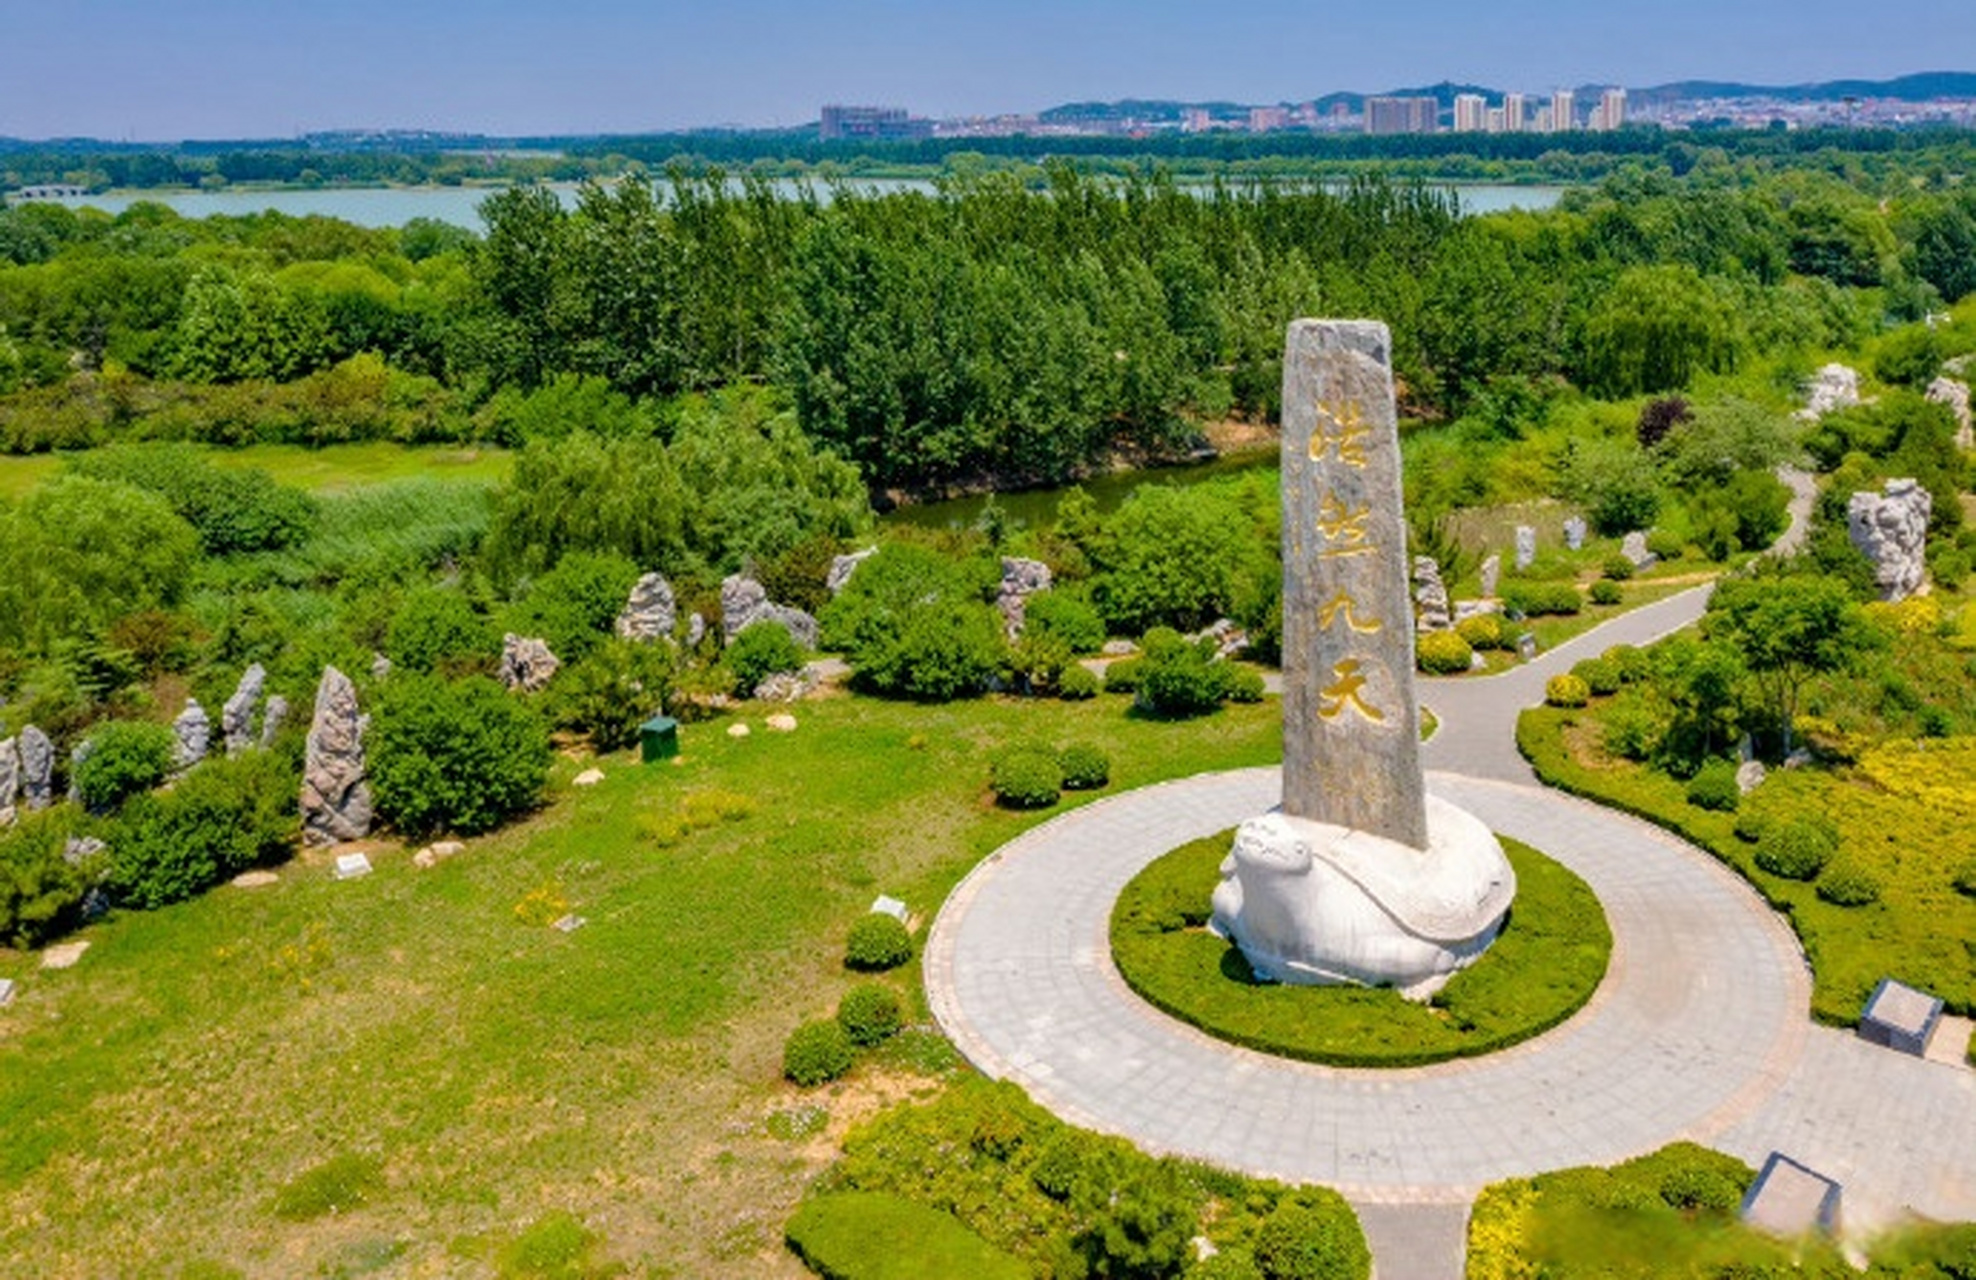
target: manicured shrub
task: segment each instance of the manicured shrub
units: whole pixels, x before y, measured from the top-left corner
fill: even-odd
[[[369,780],[377,813],[407,836],[418,837],[442,831],[476,835],[533,806],[541,796],[550,763],[549,737],[537,712],[488,678],[476,676],[452,683],[426,674],[390,679],[380,689],[366,742]]]
[[[889,543],[859,567],[841,593],[826,606],[819,618],[824,646],[845,652],[860,685],[880,694],[935,701],[970,695],[983,690],[1001,665],[1004,644],[1000,614],[979,599],[979,584],[966,568],[923,546]]]
[[[593,749],[605,753],[637,744],[640,724],[671,706],[679,674],[674,647],[664,643],[638,643],[611,636],[579,660],[559,670],[549,690],[549,708],[558,726],[589,736]]]
[[[1605,558],[1602,564],[1602,571],[1605,578],[1615,582],[1621,582],[1631,579],[1636,571],[1636,567],[1630,559],[1623,554],[1615,553]]]
[[[1024,634],[1042,634],[1062,641],[1073,655],[1095,654],[1106,641],[1105,623],[1098,610],[1081,591],[1060,587],[1032,595],[1024,602]]]
[[[1863,865],[1844,859],[1833,862],[1819,880],[1816,887],[1818,896],[1825,901],[1841,907],[1854,907],[1867,905],[1879,900],[1882,889],[1879,879]]]
[[[810,1269],[827,1280],[922,1280],[927,1277],[964,1277],[968,1280],[1022,1280],[1034,1273],[1026,1265],[982,1239],[949,1213],[893,1194],[857,1191],[815,1196],[803,1202],[784,1230],[789,1246]]]
[[[1603,658],[1592,658],[1580,661],[1572,667],[1571,673],[1585,682],[1589,691],[1593,696],[1606,697],[1617,693],[1623,684],[1618,666]]]
[[[1066,747],[1059,755],[1064,788],[1072,790],[1083,790],[1100,788],[1108,784],[1110,760],[1106,753],[1096,746],[1083,743],[1075,743]]]
[[[1830,825],[1802,818],[1768,822],[1758,836],[1754,861],[1762,870],[1787,879],[1810,881],[1818,877],[1837,851],[1838,837]]]
[[[1212,710],[1229,696],[1231,667],[1216,657],[1216,642],[1207,638],[1190,642],[1165,629],[1154,629],[1143,638],[1145,655],[1138,679],[1137,706],[1163,716],[1192,716]]]
[[[0,943],[24,947],[38,946],[81,923],[81,905],[96,875],[95,860],[73,863],[64,854],[75,816],[72,805],[50,811],[20,816],[12,827],[0,828]]]
[[[1742,805],[1738,811],[1733,828],[1735,836],[1746,843],[1759,843],[1777,824],[1777,819],[1767,811]]]
[[[1739,805],[1741,794],[1736,778],[1737,767],[1728,761],[1712,760],[1703,765],[1689,781],[1686,793],[1688,803],[1697,807],[1718,812],[1733,812]]]
[[[1530,617],[1546,615],[1574,615],[1581,611],[1583,599],[1574,585],[1568,582],[1540,582],[1527,580],[1510,583],[1503,589],[1503,599],[1506,608]]]
[[[1247,667],[1230,667],[1226,670],[1225,695],[1227,701],[1239,704],[1253,704],[1261,702],[1266,692],[1266,685],[1262,674]]]
[[[1656,756],[1666,735],[1666,719],[1649,703],[1635,695],[1617,699],[1606,708],[1603,718],[1602,745],[1607,754],[1641,763]]]
[[[1419,635],[1416,644],[1416,664],[1421,671],[1430,674],[1447,675],[1469,670],[1472,663],[1473,651],[1469,642],[1457,631],[1436,631]]]
[[[287,859],[300,833],[295,800],[299,779],[285,761],[273,752],[253,752],[234,759],[208,761],[188,773],[170,791],[139,796],[128,802],[106,839],[110,850],[107,884],[119,903],[149,910],[187,898],[250,867]]]
[[[1473,615],[1456,623],[1455,632],[1475,650],[1499,649],[1505,647],[1505,636],[1501,621],[1493,612]]]
[[[1136,694],[1145,669],[1144,658],[1124,658],[1112,662],[1105,668],[1103,680],[1104,691],[1113,693]]]
[[[893,916],[879,912],[868,912],[852,925],[847,940],[845,965],[852,969],[866,971],[883,971],[897,967],[911,958],[913,950],[912,940],[906,926]]]
[[[894,1035],[902,1026],[902,1012],[900,999],[891,987],[877,982],[866,982],[852,987],[840,1001],[836,1016],[837,1021],[854,1046],[871,1047]]]
[[[1615,666],[1622,681],[1627,684],[1633,684],[1649,678],[1653,671],[1653,660],[1646,651],[1635,646],[1622,644],[1611,646],[1600,656]]]
[[[489,621],[477,613],[462,592],[430,586],[410,592],[392,618],[385,644],[385,652],[396,668],[417,672],[470,667],[490,661],[499,651],[499,641]]]
[[[1675,531],[1663,529],[1649,530],[1646,539],[1646,547],[1648,551],[1663,561],[1679,560],[1684,555],[1686,548],[1685,540]]]
[[[1675,1209],[1728,1213],[1739,1206],[1744,1190],[1737,1179],[1722,1169],[1697,1165],[1683,1165],[1669,1171],[1661,1180],[1658,1192],[1663,1203]]]
[[[1042,808],[1056,803],[1064,782],[1063,771],[1054,753],[1039,747],[1015,747],[1000,753],[991,763],[990,785],[998,801],[1003,805],[1014,808]]]
[[[113,721],[100,726],[89,736],[90,750],[75,767],[73,780],[83,804],[95,812],[107,812],[134,795],[151,789],[166,779],[174,760],[177,739],[171,727],[149,722]]]
[[[1057,685],[1057,696],[1063,700],[1076,701],[1087,700],[1096,696],[1100,688],[1100,678],[1089,669],[1079,664],[1071,664],[1059,674]]]
[[[798,671],[803,663],[802,651],[786,628],[778,624],[759,622],[741,631],[726,647],[722,660],[733,675],[736,695],[747,697],[772,674]]]
[[[1601,579],[1594,582],[1589,589],[1589,598],[1595,605],[1610,606],[1620,604],[1625,596],[1623,590],[1617,582],[1606,579]]]
[[[1575,675],[1564,673],[1550,678],[1546,684],[1545,700],[1548,705],[1560,707],[1575,708],[1587,705],[1590,694],[1586,681]]]
[[[1315,1205],[1292,1200],[1280,1205],[1258,1227],[1253,1248],[1255,1260],[1265,1280],[1362,1280],[1370,1274],[1371,1259],[1356,1219],[1341,1198],[1334,1205],[1328,1196]]]
[[[850,1069],[855,1057],[853,1044],[844,1027],[834,1020],[817,1019],[803,1023],[794,1030],[785,1042],[782,1071],[786,1078],[800,1086],[812,1087],[840,1078]]]

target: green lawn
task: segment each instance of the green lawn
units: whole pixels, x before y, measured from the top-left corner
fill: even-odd
[[[781,1041],[799,1020],[828,1013],[852,979],[840,966],[845,931],[878,892],[896,894],[929,920],[949,888],[981,856],[1047,815],[998,811],[986,798],[988,753],[1012,737],[1097,741],[1113,754],[1112,789],[1279,758],[1279,709],[1274,699],[1177,724],[1127,717],[1123,699],[918,706],[842,696],[798,705],[795,734],[772,733],[750,708],[751,737],[729,738],[722,722],[685,726],[683,764],[643,767],[627,754],[606,758],[601,786],[559,792],[541,815],[425,872],[388,842],[373,848],[374,875],[336,883],[320,854],[293,863],[273,888],[221,888],[178,908],[114,917],[79,935],[93,945],[76,969],[42,972],[34,955],[0,951],[0,974],[21,984],[0,1033],[0,1257],[34,1257],[41,1275],[166,1274],[205,1259],[259,1274],[351,1271],[379,1257],[408,1274],[449,1273],[508,1256],[573,1213],[600,1260],[685,1275],[795,1275],[780,1233],[809,1176],[830,1158],[844,1118],[912,1090],[895,1054],[818,1094],[799,1095],[779,1080]],[[717,788],[752,800],[749,815],[659,843],[685,795]],[[832,1113],[825,1133],[771,1138],[765,1118],[816,1101]],[[359,1208],[295,1219],[277,1206],[333,1200],[316,1186],[358,1184]],[[588,919],[574,934],[542,926],[553,907]]]
[[[236,449],[210,448],[208,454],[216,464],[263,469],[285,484],[322,492],[334,492],[411,476],[493,482],[507,478],[513,454],[493,447],[407,446],[382,441],[311,448],[293,445],[254,445]],[[18,498],[61,468],[61,455],[0,456],[0,498]]]
[[[1455,975],[1431,1005],[1406,1001],[1395,990],[1258,984],[1236,948],[1208,931],[1209,900],[1234,834],[1232,830],[1186,844],[1153,862],[1125,886],[1113,910],[1110,928],[1113,957],[1127,985],[1150,1003],[1211,1035],[1269,1053],[1340,1066],[1404,1067],[1488,1053],[1525,1040],[1562,1022],[1589,1001],[1605,972],[1613,939],[1590,886],[1560,864],[1515,841],[1502,841],[1519,881],[1510,919],[1489,951],[1471,967]]]

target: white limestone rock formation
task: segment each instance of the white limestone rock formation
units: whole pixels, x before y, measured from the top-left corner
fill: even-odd
[[[1852,543],[1875,565],[1875,582],[1882,601],[1893,602],[1908,598],[1920,589],[1925,577],[1925,540],[1932,503],[1931,493],[1912,478],[1887,480],[1883,493],[1855,492],[1848,502],[1848,530]]]
[[[1023,629],[1027,596],[1050,589],[1053,582],[1052,572],[1046,564],[1032,559],[1005,557],[1001,559],[1002,576],[996,602],[1008,634],[1012,637],[1020,635]]]
[[[1480,820],[1435,796],[1427,795],[1428,847],[1415,849],[1366,832],[1272,812],[1241,824],[1212,899],[1212,928],[1237,944],[1258,976],[1290,985],[1393,985],[1408,999],[1426,1000],[1452,976],[1483,953],[1499,932],[1516,890],[1515,876],[1496,838]]]
[[[730,643],[747,627],[758,622],[772,622],[785,628],[800,647],[814,650],[818,640],[818,625],[816,619],[805,611],[770,601],[765,588],[758,581],[737,573],[724,580],[721,588],[724,640]]]
[[[615,621],[615,634],[624,639],[641,642],[670,637],[676,622],[676,604],[673,590],[665,577],[657,573],[647,573],[639,578],[630,591],[626,604]]]
[[[1453,624],[1449,594],[1441,577],[1438,564],[1432,557],[1419,556],[1414,559],[1413,576],[1415,587],[1414,595],[1417,606],[1417,630],[1421,632],[1443,631],[1451,629]]]
[[[223,705],[220,724],[226,752],[229,757],[240,755],[254,744],[253,723],[254,714],[265,686],[266,672],[258,662],[249,666],[243,674],[234,693]]]
[[[544,689],[561,665],[543,639],[524,637],[506,632],[497,676],[508,690],[533,694]]]
[[[26,725],[19,736],[17,748],[21,762],[21,794],[26,809],[31,812],[47,808],[53,803],[53,777],[55,754],[54,745],[44,732],[34,725]]]
[[[1479,568],[1480,587],[1482,596],[1486,599],[1492,599],[1496,597],[1501,574],[1501,560],[1499,555],[1492,554],[1483,560]]]
[[[1956,425],[1955,442],[1958,448],[1967,451],[1976,448],[1976,428],[1972,428],[1972,416],[1969,387],[1966,383],[1944,376],[1933,380],[1926,390],[1926,400],[1947,405],[1955,417]]]
[[[333,667],[326,667],[318,689],[311,726],[308,734],[300,798],[305,840],[314,845],[331,845],[341,841],[363,839],[368,835],[373,817],[362,741],[368,719],[360,713],[355,689],[348,677]]]
[[[16,818],[16,807],[19,796],[21,768],[19,751],[15,738],[0,740],[0,827],[11,825]]]
[[[1534,561],[1537,549],[1537,533],[1533,526],[1518,525],[1514,531],[1515,548],[1514,553],[1514,564],[1517,570],[1527,569]]]
[[[833,597],[842,591],[858,567],[877,552],[876,546],[834,557],[826,578],[827,589]]]
[[[286,699],[280,695],[271,695],[268,699],[264,714],[259,744],[263,750],[273,745],[290,709],[290,705]]]
[[[1857,371],[1841,363],[1830,363],[1820,368],[1807,387],[1807,404],[1796,416],[1808,420],[1814,420],[1836,410],[1857,405],[1861,402],[1858,387],[1859,380]]]
[[[180,772],[190,769],[204,759],[210,748],[212,728],[210,718],[196,699],[188,698],[183,709],[172,725],[176,740],[174,752],[174,769]]]

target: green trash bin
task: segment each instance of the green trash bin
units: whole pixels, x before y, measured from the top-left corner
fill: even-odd
[[[658,716],[642,724],[640,730],[643,762],[647,763],[679,756],[678,733],[678,722],[672,717]]]

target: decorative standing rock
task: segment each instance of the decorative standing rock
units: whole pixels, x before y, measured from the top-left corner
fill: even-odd
[[[271,747],[289,711],[289,702],[281,695],[272,695],[268,699],[264,715],[259,745],[264,749]]]
[[[836,556],[833,560],[827,575],[826,586],[832,597],[840,593],[858,567],[867,559],[876,553],[877,547],[871,547],[852,553]]]
[[[1740,794],[1746,795],[1755,790],[1765,781],[1767,774],[1765,767],[1760,761],[1748,760],[1739,766],[1735,775]]]
[[[631,641],[645,642],[670,636],[676,622],[676,604],[673,590],[665,577],[657,573],[647,573],[639,578],[630,591],[626,604],[615,622],[615,632],[620,637]]]
[[[1572,516],[1566,518],[1563,523],[1563,537],[1567,549],[1574,551],[1582,549],[1587,533],[1587,524],[1582,517]]]
[[[1893,602],[1905,599],[1919,590],[1925,575],[1924,547],[1933,497],[1911,477],[1886,481],[1883,493],[1854,492],[1847,507],[1850,541],[1875,565],[1875,582],[1882,601]]]
[[[1437,562],[1432,557],[1420,556],[1414,559],[1415,599],[1418,605],[1417,628],[1420,632],[1443,631],[1453,626],[1448,593],[1441,578]]]
[[[1519,570],[1528,568],[1534,561],[1537,547],[1535,527],[1518,525],[1515,529],[1515,567]]]
[[[1926,390],[1926,398],[1930,401],[1948,405],[1955,418],[1957,426],[1955,441],[1958,448],[1966,451],[1976,447],[1976,428],[1972,428],[1972,416],[1969,386],[1963,382],[1946,377],[1937,377]]]
[[[19,797],[21,768],[20,758],[16,740],[9,738],[0,741],[0,826],[10,825],[14,821],[16,803]]]
[[[1004,620],[1006,630],[1011,637],[1020,635],[1024,625],[1026,598],[1030,595],[1050,588],[1053,580],[1052,572],[1046,564],[1036,560],[1005,556],[1001,561],[1002,577],[996,602]]]
[[[265,685],[266,672],[260,664],[256,663],[246,668],[233,694],[224,704],[221,717],[221,728],[226,751],[229,757],[238,755],[250,748],[254,741],[252,724],[255,708],[259,702]]]
[[[23,728],[18,741],[18,747],[21,763],[21,789],[26,807],[30,812],[45,809],[53,802],[53,770],[55,755],[53,744],[43,731],[31,724]]]
[[[815,618],[802,610],[772,603],[761,583],[738,573],[724,580],[721,588],[724,640],[730,643],[748,626],[758,622],[772,622],[785,628],[800,647],[815,649],[818,638],[818,625]]]
[[[689,648],[697,647],[706,634],[706,625],[705,620],[699,612],[693,612],[688,616],[686,644]]]
[[[69,784],[66,798],[72,802],[80,802],[80,794],[77,780],[80,776],[84,762],[94,753],[95,743],[91,740],[83,740],[72,749],[68,776]]]
[[[508,632],[504,637],[502,654],[498,674],[503,685],[511,691],[519,690],[525,693],[536,693],[545,687],[561,665],[543,639],[522,637]]]
[[[1621,550],[1620,554],[1637,568],[1643,568],[1656,562],[1658,557],[1647,548],[1647,534],[1643,531],[1634,531],[1626,534],[1622,540]]]
[[[174,755],[174,768],[182,773],[204,759],[209,749],[211,740],[211,722],[207,714],[196,699],[188,698],[184,708],[171,726],[177,739]]]
[[[333,667],[326,667],[319,686],[307,742],[300,797],[306,842],[322,846],[367,837],[373,817],[366,779],[362,737],[368,721],[359,712],[355,688],[348,677]]]
[[[1481,563],[1479,571],[1481,594],[1485,599],[1492,599],[1496,596],[1501,572],[1500,555],[1492,554]]]
[[[1833,363],[1822,366],[1807,387],[1807,405],[1797,416],[1807,419],[1815,419],[1833,411],[1859,404],[1858,373],[1844,364]]]

